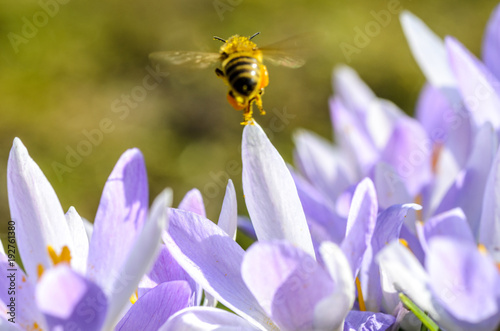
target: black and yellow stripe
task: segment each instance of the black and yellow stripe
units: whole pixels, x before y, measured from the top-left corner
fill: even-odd
[[[229,84],[235,92],[245,97],[251,96],[257,88],[260,81],[260,63],[256,58],[246,55],[241,55],[236,53],[225,61],[223,66],[224,74]]]

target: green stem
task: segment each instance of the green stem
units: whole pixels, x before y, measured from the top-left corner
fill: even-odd
[[[401,301],[405,306],[407,308],[412,312],[415,314],[415,315],[422,323],[421,331],[429,330],[430,331],[440,331],[440,329],[436,323],[430,318],[426,314],[426,313],[419,308],[413,301],[403,293],[399,293],[399,297]]]

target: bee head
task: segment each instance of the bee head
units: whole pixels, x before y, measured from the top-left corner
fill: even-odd
[[[214,39],[225,42],[220,49],[221,57],[225,52],[226,56],[233,53],[242,52],[252,52],[257,49],[257,45],[253,42],[250,39],[256,36],[258,34],[255,34],[250,37],[246,37],[237,35],[235,35],[226,40],[222,39],[223,38],[214,37]]]

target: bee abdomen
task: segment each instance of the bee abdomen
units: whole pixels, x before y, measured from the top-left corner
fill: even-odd
[[[258,59],[248,56],[237,56],[227,62],[224,67],[225,75],[227,78],[230,85],[235,91],[243,96],[250,96],[255,90],[260,79],[260,67]]]

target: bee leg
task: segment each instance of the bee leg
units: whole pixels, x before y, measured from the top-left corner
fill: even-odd
[[[220,68],[216,68],[215,70],[215,74],[220,78],[225,78],[225,76],[223,72]]]
[[[253,103],[249,102],[247,107],[245,108],[243,113],[244,119],[244,121],[239,124],[244,125],[249,125],[247,124],[253,125],[253,118],[252,114],[253,114],[252,108],[252,104]]]
[[[262,102],[262,98],[261,97],[264,92],[264,89],[261,89],[257,95],[255,96],[254,101],[256,105],[259,110],[261,115],[265,115],[266,113],[266,112],[263,108]]]

